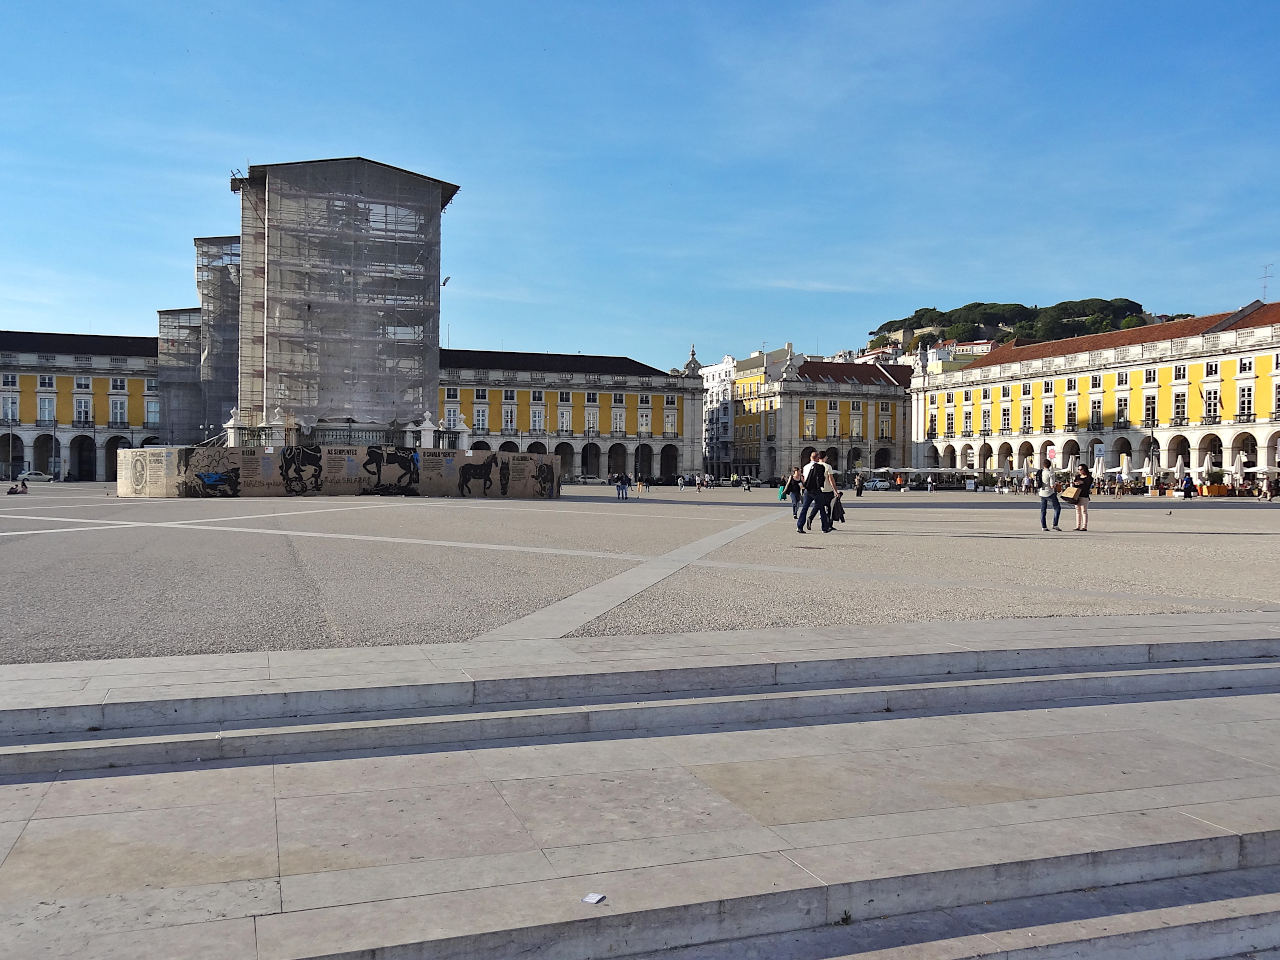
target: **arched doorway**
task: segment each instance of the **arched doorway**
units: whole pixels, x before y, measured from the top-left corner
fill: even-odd
[[[81,481],[93,481],[97,480],[96,471],[96,461],[97,445],[93,438],[86,435],[80,435],[73,438],[70,445],[70,462],[67,470],[68,476]]]
[[[52,475],[57,474],[61,468],[61,442],[57,440],[50,434],[42,434],[36,437],[33,447],[32,462],[32,469]]]
[[[988,470],[992,468],[990,461],[993,455],[991,444],[984,443],[978,448],[977,461],[977,468],[983,470]],[[998,468],[1000,464],[994,465]]]
[[[834,468],[838,469],[839,461],[839,450],[835,447],[829,447],[826,451],[827,460]]]
[[[776,448],[768,447],[765,452],[765,467],[764,476],[760,479],[767,479],[778,475],[778,469]]]
[[[130,449],[130,444],[127,438],[119,435],[108,438],[105,447],[105,481],[112,482],[117,479],[117,454],[120,449]]]
[[[499,450],[500,452],[519,453],[518,443],[508,440],[501,443]]]
[[[668,444],[663,446],[660,455],[660,475],[664,478],[675,476],[679,469],[679,449],[674,445]]]
[[[616,443],[610,446],[608,453],[608,474],[623,474],[627,472],[627,451],[625,445],[621,443]],[[637,474],[639,474],[639,470],[637,466]]]
[[[1020,470],[1024,470],[1028,469],[1028,461],[1030,461],[1030,468],[1035,469],[1037,465],[1035,462],[1035,447],[1030,441],[1025,441],[1019,445],[1016,469]]]
[[[943,448],[941,460],[941,466],[950,469],[956,469],[957,465],[957,452],[953,445],[949,444]]]
[[[860,467],[864,453],[862,448],[855,446],[849,450],[846,466],[847,470],[852,471],[856,470]]]
[[[530,443],[526,452],[538,454],[546,454],[547,450],[545,444],[540,441],[535,441]]]
[[[876,451],[874,462],[875,468],[881,468],[891,466],[891,449],[882,447]]]
[[[959,467],[962,469],[974,469],[976,464],[973,445],[963,444],[959,451]]]
[[[1133,459],[1132,445],[1128,438],[1122,437],[1116,440],[1112,446],[1111,455],[1108,464],[1109,466],[1118,467],[1121,465],[1123,457],[1127,456],[1131,464]]]
[[[1171,468],[1176,467],[1177,459],[1182,456],[1184,466],[1188,468],[1193,466],[1190,442],[1184,435],[1176,435],[1167,444],[1168,456]]]
[[[925,467],[936,468],[941,467],[941,458],[937,447],[932,445],[926,449],[925,458]]]
[[[1140,446],[1137,467],[1144,470],[1149,459],[1150,466],[1153,471],[1160,469],[1161,447],[1159,441],[1150,436],[1142,438]]]
[[[601,476],[601,452],[599,446],[594,443],[588,443],[582,449],[581,455],[582,475]]]
[[[812,453],[815,452],[815,448],[811,446],[807,446],[802,449],[800,457],[800,465],[802,469],[805,464],[809,463]]]
[[[1239,454],[1243,454],[1247,466],[1258,465],[1258,442],[1252,433],[1246,431],[1238,434],[1232,439],[1231,456],[1233,463]]]
[[[476,441],[471,444],[470,449],[474,451],[489,451],[491,448],[487,441]]]
[[[4,475],[1,479],[13,479],[25,469],[25,446],[21,438],[12,433],[0,435],[0,465],[5,468]]]
[[[1039,453],[1039,460],[1035,466],[1040,467],[1047,462],[1052,466],[1058,466],[1057,458],[1060,454],[1053,441],[1044,441],[1041,445]],[[1054,450],[1054,456],[1050,455],[1050,450]]]
[[[1060,451],[1058,461],[1060,466],[1067,468],[1071,462],[1071,458],[1074,457],[1080,462],[1080,447],[1078,442],[1072,438],[1064,442]]]
[[[997,453],[997,469],[1005,471],[1016,469],[1016,464],[1014,460],[1013,448],[1011,444],[1006,442],[1001,444]]]
[[[160,438],[153,436],[148,436],[142,441],[141,445],[142,447],[151,446],[156,446],[161,444]]]
[[[1261,464],[1273,468],[1280,466],[1280,432],[1274,432],[1267,440],[1264,449],[1261,451],[1263,455]],[[1278,410],[1275,415],[1280,418],[1280,410]]]
[[[653,475],[653,451],[650,445],[641,443],[635,450],[635,471],[638,476],[642,476],[649,477]]]
[[[1207,434],[1201,438],[1196,451],[1196,464],[1203,466],[1209,458],[1208,466],[1212,469],[1225,469],[1223,458],[1223,445],[1220,437],[1215,434]]]
[[[1102,458],[1105,460],[1106,451],[1105,444],[1100,437],[1094,437],[1088,441],[1084,449],[1082,460],[1092,470],[1097,459]]]
[[[561,473],[566,476],[572,476],[574,468],[575,452],[571,443],[565,442],[560,442],[555,448],[555,455],[560,459],[561,465]]]

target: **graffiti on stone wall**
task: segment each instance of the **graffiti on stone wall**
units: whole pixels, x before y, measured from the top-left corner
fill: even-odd
[[[241,482],[239,465],[234,463],[230,449],[223,447],[180,448],[177,455],[178,487],[178,497],[236,497],[240,495]]]
[[[470,484],[474,479],[482,482],[480,495],[487,497],[493,484],[492,471],[498,460],[497,453],[488,455],[480,464],[467,463],[458,468],[458,496],[465,497],[473,495]]]
[[[320,493],[323,483],[323,449],[319,446],[295,446],[280,448],[280,474],[287,495],[302,495]]]
[[[467,451],[404,448],[384,445],[344,447],[204,447],[123,449],[118,452],[117,494],[124,497],[261,497],[333,495],[455,496],[470,497],[552,498],[560,496],[559,461],[549,454],[484,452],[483,459]]]
[[[367,457],[361,469],[375,478],[374,486],[360,491],[367,494],[419,496],[420,473],[418,452],[411,448],[384,446],[368,446]]]

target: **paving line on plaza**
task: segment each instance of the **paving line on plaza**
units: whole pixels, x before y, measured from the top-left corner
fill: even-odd
[[[245,533],[278,536],[391,543],[396,544],[429,546],[507,552],[586,557],[596,559],[611,559],[641,562],[653,559],[646,555],[536,546],[427,539],[354,534],[239,527],[206,526],[158,522],[152,523],[130,524],[134,526],[233,533]]]
[[[636,567],[595,584],[533,613],[473,638],[477,640],[530,639],[551,639],[565,636],[710,553],[779,519],[779,514],[772,511],[677,548],[661,556],[647,559]]]

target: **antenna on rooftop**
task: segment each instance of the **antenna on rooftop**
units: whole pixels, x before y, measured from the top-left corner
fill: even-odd
[[[1267,302],[1267,298],[1268,280],[1273,277],[1271,269],[1275,264],[1268,264],[1263,267],[1264,272],[1259,279],[1262,281],[1262,302]]]

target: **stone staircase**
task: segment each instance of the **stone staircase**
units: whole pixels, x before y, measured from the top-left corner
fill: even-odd
[[[306,765],[310,774],[368,758],[507,757],[487,773],[537,844],[494,854],[476,828],[476,851],[441,861],[407,855],[368,866],[292,871],[282,821],[277,821],[277,872],[244,877],[265,886],[250,904],[193,910],[191,885],[170,884],[129,861],[138,889],[72,900],[37,883],[40,832],[54,822],[35,807],[0,869],[0,954],[19,956],[255,957],[260,960],[516,957],[696,960],[961,960],[967,958],[1159,957],[1164,960],[1276,957],[1280,946],[1280,746],[1273,767],[1264,741],[1273,717],[1280,730],[1280,616],[1258,615],[1159,623],[1122,619],[1047,636],[1042,624],[1007,622],[957,644],[934,627],[888,638],[832,631],[801,646],[779,633],[689,635],[690,655],[646,655],[680,641],[669,636],[497,642],[483,648],[322,652],[0,667],[0,814],[7,787],[74,781],[78,790],[115,796],[155,777]],[[668,768],[608,764],[585,786],[566,777],[532,817],[521,804],[516,767],[540,750],[581,745],[654,751],[726,744],[721,765],[671,761],[670,783],[646,805],[659,821],[667,803],[708,824],[724,800],[704,788],[732,762],[735,736],[813,738],[812,757],[842,764],[828,738],[891,733],[928,724],[945,743],[978,744],[996,774],[974,773],[968,803],[924,762],[903,770],[903,786],[940,791],[946,802],[857,816],[775,823],[750,791],[732,795],[741,808],[725,826],[630,828],[647,813],[616,809],[585,791],[628,774],[638,784]],[[1083,785],[1110,761],[1088,744],[1132,737],[1131,766],[1143,768],[1141,742],[1174,726],[1202,775],[1180,777],[1169,763],[1133,789],[1123,788],[1128,769],[1102,770],[1120,786],[1098,792]],[[371,783],[351,814],[350,836],[365,836],[369,820],[408,838],[428,827],[416,794]],[[1024,740],[1045,745],[1045,765],[1077,764],[1082,787],[1049,793],[1019,786],[1028,773]],[[1217,740],[1208,760],[1196,750],[1197,722],[1212,731],[1254,722],[1237,753]],[[75,835],[85,858],[126,856],[87,825]],[[804,792],[804,780],[774,783],[765,778],[755,791]],[[466,809],[439,811],[456,832],[471,828]],[[557,843],[538,839],[538,818],[552,817]],[[118,903],[110,923],[92,923],[108,902]],[[398,819],[374,798],[414,810]],[[1102,739],[1073,746],[1073,730]],[[276,816],[289,798],[277,789]]]

